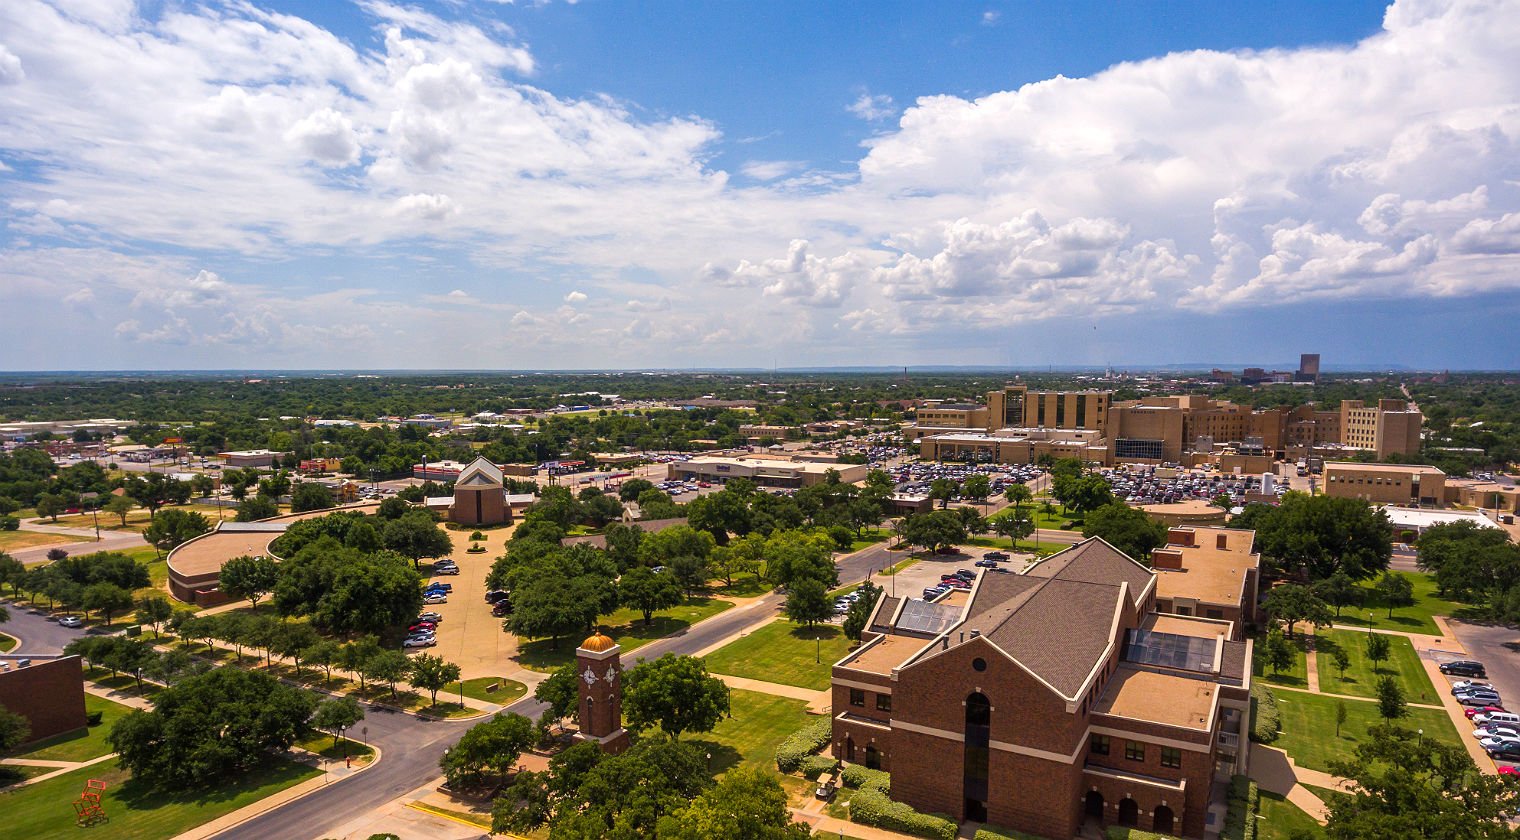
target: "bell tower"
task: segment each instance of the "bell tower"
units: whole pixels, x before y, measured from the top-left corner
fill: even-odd
[[[599,744],[605,753],[618,754],[630,745],[629,735],[623,727],[621,714],[622,670],[620,664],[620,646],[609,637],[598,632],[583,641],[576,651],[576,670],[578,678],[579,702],[580,738]]]

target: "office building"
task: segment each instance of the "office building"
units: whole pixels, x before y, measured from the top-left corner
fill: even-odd
[[[1440,506],[1445,502],[1445,473],[1438,468],[1418,465],[1381,464],[1346,462],[1330,462],[1325,464],[1323,471],[1323,490],[1327,495],[1344,498],[1359,498],[1379,505]]]
[[[982,572],[969,591],[946,592],[932,601],[883,596],[870,618],[861,646],[832,667],[833,756],[891,772],[893,797],[918,809],[1064,839],[1109,824],[1202,838],[1213,786],[1248,770],[1251,641],[1234,641],[1231,621],[1157,612],[1157,574],[1098,539],[1090,539],[1035,564],[1023,574]]]
[[[1361,400],[1344,400],[1340,407],[1342,439],[1341,443],[1350,447],[1372,451],[1380,461],[1394,455],[1411,455],[1420,453],[1423,415],[1402,399],[1380,399],[1376,406],[1368,406]]]
[[[734,478],[745,478],[763,487],[798,488],[823,483],[831,470],[836,472],[843,483],[854,483],[864,480],[870,469],[864,465],[834,464],[773,458],[698,456],[683,462],[673,462],[667,465],[667,478],[673,480],[723,483]]]

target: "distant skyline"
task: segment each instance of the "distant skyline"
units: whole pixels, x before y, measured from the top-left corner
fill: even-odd
[[[1318,351],[1327,368],[1520,369],[1520,0],[1235,3],[1177,2],[766,4],[331,0],[8,0],[0,5],[0,370],[801,368],[858,366],[1147,367],[1214,359],[1290,359]]]

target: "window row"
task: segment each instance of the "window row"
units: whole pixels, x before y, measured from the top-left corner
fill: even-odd
[[[1101,734],[1094,734],[1090,736],[1089,750],[1090,754],[1106,756],[1110,754],[1112,746],[1110,736]],[[1144,762],[1146,757],[1146,743],[1126,740],[1124,744],[1124,756],[1127,761]],[[1180,748],[1160,747],[1160,763],[1162,767],[1173,768],[1181,768],[1181,752]]]
[[[851,706],[862,708],[866,707],[866,692],[862,689],[850,688],[849,701]],[[891,712],[891,695],[884,693],[875,693],[875,707],[878,711]]]

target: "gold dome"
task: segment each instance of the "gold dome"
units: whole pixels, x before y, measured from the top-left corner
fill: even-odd
[[[591,636],[584,640],[579,647],[586,650],[594,652],[605,652],[618,644],[613,639],[597,631]]]

